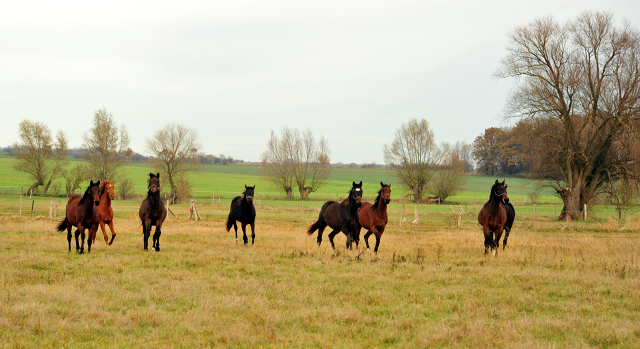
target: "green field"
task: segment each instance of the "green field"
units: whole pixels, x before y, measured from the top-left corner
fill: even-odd
[[[209,199],[213,196],[227,198],[239,195],[244,189],[243,185],[256,185],[256,196],[264,198],[284,197],[284,192],[259,175],[260,165],[209,165],[203,167],[203,171],[190,174],[189,178],[195,199],[202,201]],[[351,181],[363,181],[363,190],[367,199],[372,201],[380,187],[379,182],[392,183],[392,198],[397,199],[409,193],[408,189],[402,187],[392,170],[382,169],[334,168],[328,181],[318,191],[310,195],[310,200],[325,200],[343,196],[351,187]],[[447,203],[457,204],[486,202],[487,194],[495,178],[472,175],[468,175],[464,191],[459,194],[447,199]],[[512,202],[525,202],[525,196],[532,192],[538,192],[540,196],[539,203],[560,203],[560,201],[551,189],[547,188],[538,191],[534,181],[518,178],[507,178],[508,190]],[[23,174],[16,171],[12,166],[14,159],[10,158],[0,158],[0,193],[9,191],[19,192],[20,188],[28,188],[31,183]],[[124,166],[123,173],[134,182],[134,190],[140,195],[146,195],[146,181],[152,169],[146,163],[131,163]],[[62,178],[56,181],[63,187]],[[69,167],[75,166],[76,161],[72,161]],[[298,197],[298,193],[294,191],[294,197]]]
[[[202,221],[188,220],[189,206],[184,203],[170,206],[177,217],[170,216],[162,229],[161,252],[143,252],[138,199],[113,201],[117,236],[112,246],[104,244],[100,231],[90,254],[67,253],[66,234],[55,232],[55,225],[63,218],[66,198],[0,195],[0,343],[3,348],[40,347],[163,347],[269,347],[278,348],[305,347],[373,348],[384,347],[445,347],[622,348],[637,347],[640,342],[640,258],[640,209],[635,205],[619,220],[612,206],[591,206],[587,221],[567,222],[555,220],[561,207],[551,191],[541,191],[541,204],[524,203],[524,196],[535,190],[535,183],[521,179],[506,179],[517,215],[507,248],[494,256],[484,256],[483,237],[476,217],[494,177],[469,176],[465,191],[442,205],[418,205],[417,224],[414,203],[397,199],[405,193],[395,185],[393,173],[385,170],[335,169],[324,193],[329,198],[345,194],[352,180],[364,180],[366,194],[374,195],[381,181],[392,183],[394,201],[388,206],[389,221],[377,255],[360,246],[352,251],[346,250],[344,234],[336,235],[336,250],[331,250],[326,230],[322,246],[316,246],[317,235],[307,236],[305,228],[317,219],[322,196],[303,201],[274,199],[269,184],[258,175],[258,166],[211,166],[192,176],[194,191],[207,194],[196,198]],[[244,184],[257,185],[256,245],[245,246],[223,229],[231,197],[241,193]],[[12,159],[0,159],[0,185],[20,186],[29,184],[10,167]],[[124,169],[143,194],[150,169],[144,164],[131,164]],[[207,193],[216,192],[216,201]]]

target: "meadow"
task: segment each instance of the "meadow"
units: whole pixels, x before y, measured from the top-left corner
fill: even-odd
[[[59,199],[48,197],[23,198],[23,212],[19,212],[19,195],[0,195],[0,345],[4,347],[123,347],[305,347],[494,347],[573,348],[596,347],[626,348],[640,346],[640,263],[637,255],[640,250],[640,210],[634,206],[620,221],[611,206],[594,206],[587,221],[567,222],[555,220],[556,202],[551,194],[548,202],[534,205],[521,199],[534,189],[529,181],[508,179],[510,197],[515,197],[516,219],[507,247],[495,256],[484,256],[483,237],[475,218],[491,178],[471,176],[465,191],[445,205],[418,205],[418,223],[414,225],[414,204],[397,200],[401,196],[392,190],[394,200],[389,206],[389,222],[377,254],[362,248],[345,250],[345,235],[336,235],[336,250],[331,249],[326,233],[321,247],[316,244],[317,235],[307,236],[306,227],[316,220],[322,200],[275,200],[265,195],[257,203],[256,244],[245,246],[223,227],[232,193],[216,201],[200,198],[197,206],[203,221],[188,220],[189,204],[171,205],[178,218],[170,217],[163,227],[160,252],[143,252],[137,200],[113,202],[118,236],[110,247],[104,243],[100,231],[90,254],[67,252],[66,235],[53,229],[63,216],[64,199],[49,218],[49,205]],[[242,188],[243,183],[260,185],[257,167],[230,166],[200,174],[206,189]],[[380,170],[341,169],[333,173],[337,193],[345,193],[349,182],[366,177],[365,194],[373,194],[380,181],[393,182],[393,175]],[[143,179],[150,168],[129,166],[126,171],[138,171]],[[222,188],[210,183],[225,182]]]

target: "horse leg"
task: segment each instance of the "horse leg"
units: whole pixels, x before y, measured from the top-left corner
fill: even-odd
[[[341,231],[338,229],[334,229],[328,236],[333,249],[335,250],[335,246],[333,240],[333,239],[337,233],[338,234]]]
[[[67,226],[67,238],[68,242],[69,252],[71,251],[71,243],[72,235],[71,233],[72,227],[69,223]]]
[[[377,255],[379,244],[380,244],[381,234],[375,234],[376,240],[376,244],[374,249],[374,253],[376,253]]]
[[[150,221],[151,220],[147,220],[147,222],[144,222],[143,225],[143,235],[144,251],[148,251],[148,240],[150,233],[151,226]]]
[[[369,242],[368,244],[368,239],[372,233],[371,233],[370,229],[364,236],[364,238],[367,250],[368,249],[370,249]]]
[[[485,238],[484,242],[485,250],[485,255],[488,254],[489,249],[491,246],[491,241],[488,227],[484,226],[483,227],[483,233]]]
[[[157,225],[156,224],[156,229],[153,236],[152,246],[152,250],[155,251],[160,251],[159,244],[159,240],[161,233],[161,224]]]
[[[246,234],[246,223],[241,223],[241,226],[243,234],[243,238],[244,244],[247,244],[248,242],[248,238]]]
[[[86,235],[84,225],[83,227],[81,223],[78,224],[78,229],[81,240],[80,250],[79,253],[82,254],[84,253],[84,246]]]
[[[359,245],[360,235],[362,227],[359,223],[356,226],[355,235],[355,239],[356,247],[360,246]]]
[[[347,239],[346,244],[346,249],[351,250],[352,250],[352,245],[354,240],[353,235],[354,234],[350,234],[350,233],[345,226],[344,230],[340,230],[346,235]]]
[[[326,224],[323,224],[323,222],[319,222],[318,234],[317,239],[317,243],[319,247],[321,245],[323,232],[326,227]]]
[[[503,242],[503,251],[506,247],[508,238],[510,233],[510,229],[509,228],[505,228],[505,236]]]
[[[237,225],[235,219],[233,222],[233,225],[236,237],[235,235],[235,239],[237,243],[238,240],[238,236],[237,231],[238,230]]]
[[[116,233],[114,229],[113,221],[110,221],[108,224],[109,227],[111,231],[111,239],[108,245],[112,245],[114,238],[115,240],[116,234]],[[105,231],[105,242],[107,238]]]
[[[79,238],[80,233],[79,229],[76,229],[75,234],[74,232],[75,237],[76,247],[76,252],[79,253],[80,253]]]
[[[106,230],[105,223],[101,221],[99,224],[101,231],[102,231],[105,242],[108,246],[109,243],[108,242],[108,236],[106,232]],[[94,233],[93,239],[95,243],[95,238],[96,234]]]
[[[252,245],[254,244],[255,236],[254,227],[255,223],[254,222],[250,223],[250,224],[252,235],[251,234],[252,239]]]

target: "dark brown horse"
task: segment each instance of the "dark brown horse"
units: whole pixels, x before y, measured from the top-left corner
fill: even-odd
[[[256,214],[255,207],[253,204],[253,199],[255,186],[245,186],[245,191],[243,192],[243,196],[236,196],[232,201],[230,207],[230,212],[225,223],[226,231],[230,231],[231,227],[234,228],[236,236],[236,241],[238,241],[238,230],[236,221],[240,222],[243,234],[243,240],[246,245],[248,242],[248,238],[246,232],[246,226],[249,225],[251,229],[252,244],[254,243],[255,237],[255,220]]]
[[[363,228],[368,230],[364,237],[367,249],[369,249],[368,239],[371,234],[374,234],[376,238],[376,244],[374,250],[377,253],[380,242],[381,235],[382,235],[388,222],[387,207],[390,201],[390,192],[391,194],[390,184],[386,185],[380,182],[381,187],[375,200],[374,204],[364,202],[358,210],[359,221],[356,228],[356,244],[358,244],[361,230]]]
[[[341,231],[347,236],[347,240],[346,245],[347,249],[352,249],[352,244],[355,240],[355,232],[358,221],[358,207],[360,207],[362,202],[362,181],[357,185],[354,181],[349,192],[348,198],[339,203],[334,201],[327,201],[322,207],[317,221],[308,227],[307,233],[311,235],[318,229],[318,234],[317,243],[320,246],[324,229],[328,226],[334,230],[328,235],[333,249],[336,249],[333,240],[335,235]]]
[[[483,231],[485,239],[485,254],[487,254],[489,249],[491,249],[495,255],[499,246],[499,241],[503,232],[504,226],[507,220],[507,215],[505,207],[502,201],[507,192],[507,186],[504,180],[500,184],[497,179],[492,187],[489,201],[483,206],[478,215],[478,221],[483,227]]]
[[[94,183],[90,180],[90,184],[83,195],[74,195],[69,198],[66,208],[66,218],[58,225],[57,230],[60,232],[67,230],[67,238],[70,252],[71,248],[71,230],[74,225],[78,228],[75,233],[76,247],[76,251],[81,254],[84,253],[85,229],[89,229],[89,233],[91,233],[90,229],[97,223],[97,212],[96,208],[100,203],[100,182]],[[87,240],[88,246],[88,252],[90,252],[92,243],[91,234]],[[79,244],[79,235],[82,240],[82,245]]]
[[[153,237],[152,250],[156,251],[160,251],[159,244],[159,240],[161,233],[161,227],[167,215],[167,211],[161,199],[160,192],[160,183],[159,179],[160,175],[158,172],[156,175],[149,173],[148,195],[143,201],[139,210],[139,214],[142,224],[143,232],[144,250],[148,252],[148,240],[152,226],[157,226]]]
[[[97,209],[97,221],[91,229],[91,237],[94,244],[98,227],[100,227],[106,244],[111,245],[116,235],[113,224],[113,210],[111,206],[111,200],[115,199],[115,194],[113,180],[103,180],[100,189],[101,192],[100,197],[100,203]],[[105,225],[108,225],[111,231],[112,236],[110,242],[106,232]]]

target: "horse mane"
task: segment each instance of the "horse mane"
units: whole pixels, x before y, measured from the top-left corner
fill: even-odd
[[[372,207],[374,209],[378,207],[381,196],[382,190],[385,187],[387,187],[390,185],[384,185],[384,187],[380,187],[382,188],[378,191],[377,195],[378,194],[376,198]]]
[[[85,191],[81,199],[78,203],[78,205],[83,205],[86,199],[89,195],[90,190],[92,186],[91,184],[90,184]]]

